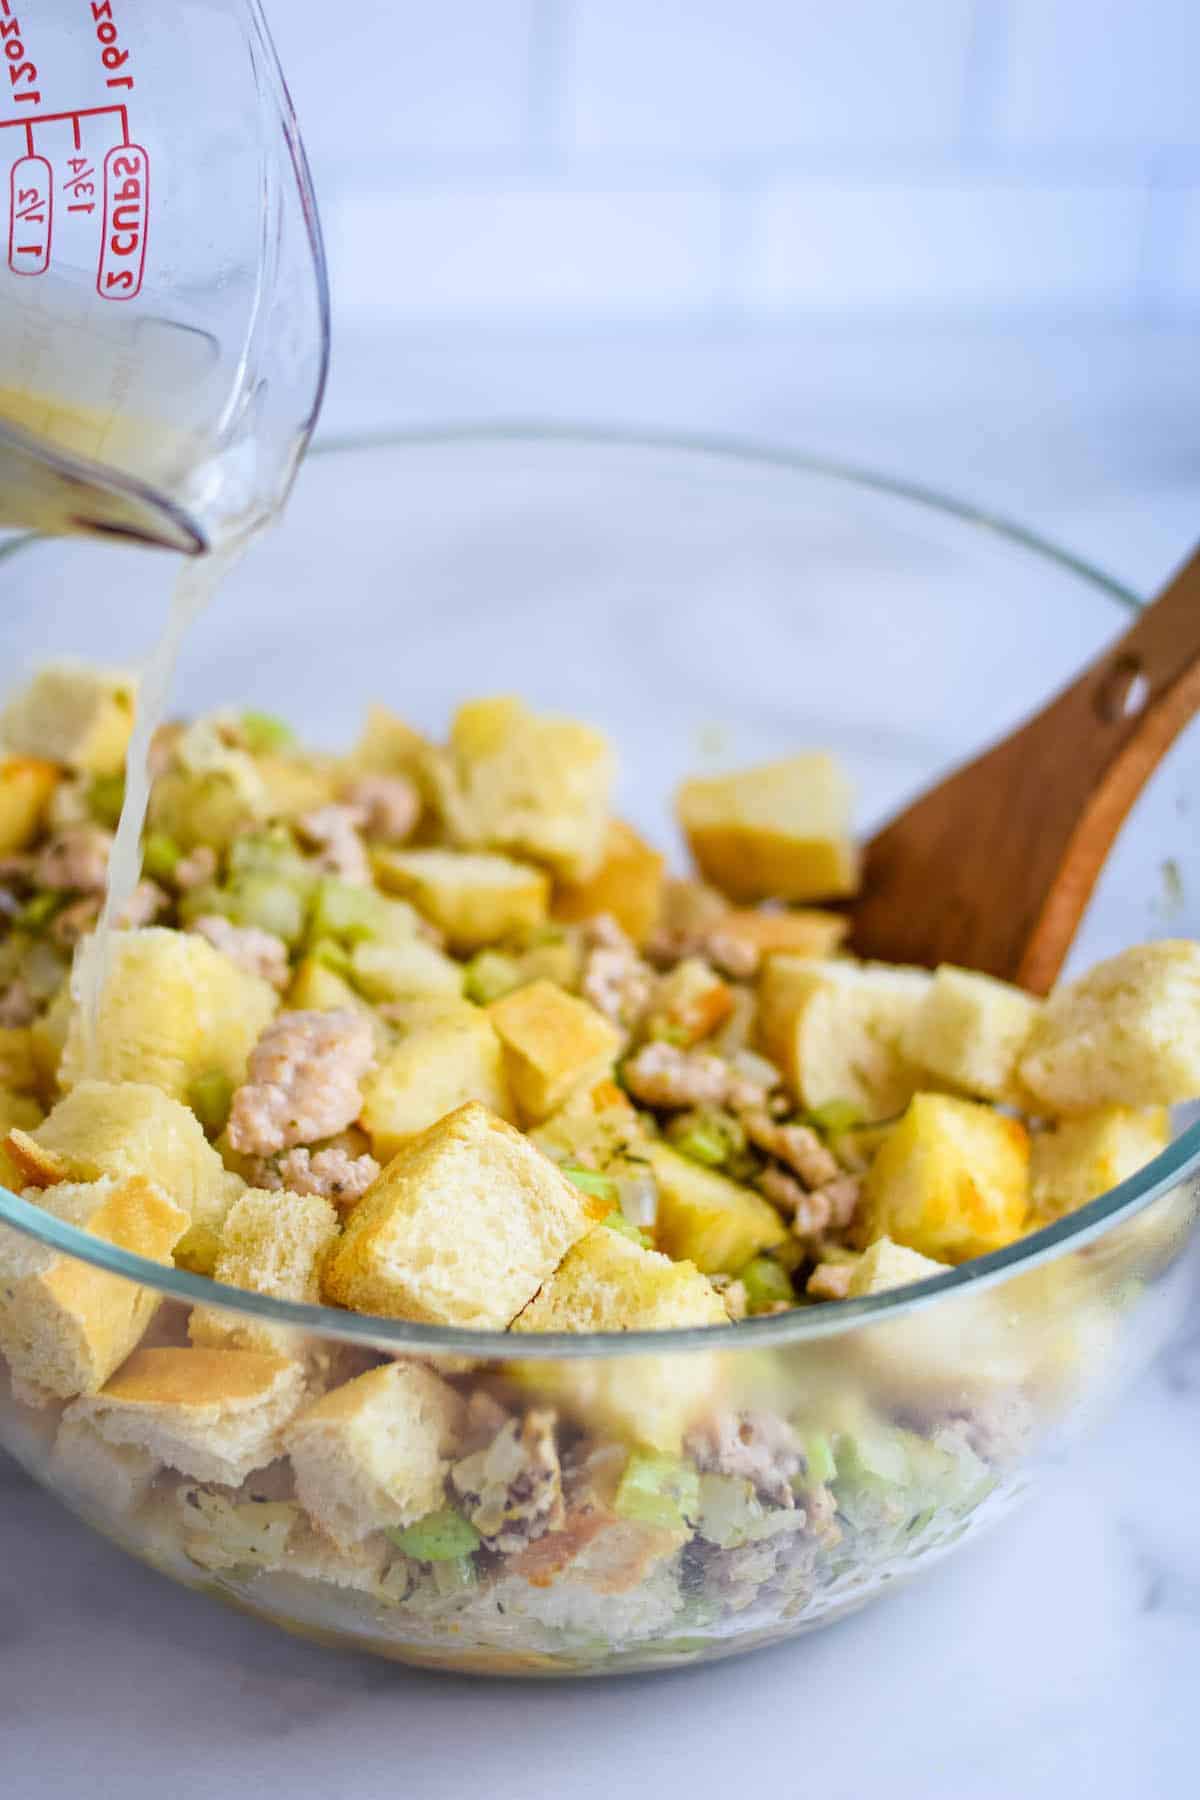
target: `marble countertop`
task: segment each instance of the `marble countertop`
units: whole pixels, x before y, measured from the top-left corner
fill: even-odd
[[[322,1652],[175,1588],[87,1533],[0,1456],[0,1787],[15,1799],[201,1800],[263,1786],[292,1800],[370,1800],[400,1792],[435,1800],[485,1792],[492,1800],[594,1800],[628,1789],[703,1800],[747,1787],[832,1800],[1055,1800],[1066,1791],[1111,1800],[1135,1793],[1176,1800],[1195,1794],[1194,1691],[1200,1668],[1200,1256],[1193,1318],[1111,1418],[1022,1513],[917,1586],[811,1639],[702,1671],[551,1687],[460,1680]],[[1152,586],[1191,546],[1200,509],[1200,332],[1095,327],[787,339],[613,340],[598,345],[420,342],[340,346],[326,419],[327,432],[465,418],[586,418],[803,445],[929,480],[1022,518],[1142,588]]]

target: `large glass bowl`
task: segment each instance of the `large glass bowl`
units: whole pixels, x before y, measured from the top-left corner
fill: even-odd
[[[139,1286],[151,1347],[184,1345],[193,1304],[220,1305],[258,1354],[277,1357],[269,1407],[215,1466],[205,1433],[170,1466],[154,1456],[99,1451],[52,1396],[4,1373],[0,1443],[102,1532],[177,1579],[328,1643],[407,1661],[490,1673],[571,1674],[679,1666],[824,1625],[937,1561],[1028,1491],[1078,1430],[1154,1356],[1188,1298],[1181,1254],[1196,1218],[1200,1128],[1182,1124],[1173,1145],[1133,1180],[1023,1243],[900,1293],[725,1327],[657,1335],[522,1338],[444,1331],[256,1298],[128,1256],[0,1190],[0,1216],[68,1288],[109,1281],[113,1304]],[[673,850],[668,794],[683,771],[818,745],[837,750],[858,780],[864,827],[1030,709],[1120,630],[1137,600],[1112,582],[1014,529],[893,481],[742,449],[510,431],[329,447],[308,461],[284,524],[250,554],[190,640],[176,697],[186,711],[228,701],[286,713],[316,741],[346,741],[372,698],[436,732],[462,696],[507,690],[601,724],[621,748],[620,809]],[[295,1494],[285,1420],[303,1382],[329,1386],[390,1358],[421,1359],[484,1418],[547,1412],[570,1475],[566,1527],[505,1555],[407,1556],[384,1531],[340,1548],[314,1530]],[[162,618],[173,570],[163,559],[84,543],[30,542],[0,560],[0,620],[9,679],[48,655],[138,658]],[[1200,935],[1200,850],[1189,812],[1200,790],[1197,734],[1178,744],[1138,806],[1096,895],[1076,953],[1081,963],[1145,937]],[[696,1448],[715,1427],[747,1452],[748,1480],[700,1481]],[[785,1483],[753,1473],[760,1451]]]

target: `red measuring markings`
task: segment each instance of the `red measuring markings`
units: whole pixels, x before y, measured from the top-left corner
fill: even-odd
[[[53,173],[48,159],[37,155],[26,155],[13,164],[10,177],[10,221],[8,247],[8,266],[14,273],[27,276],[43,275],[49,265],[53,220]]]
[[[108,151],[104,164],[104,220],[97,283],[98,293],[112,300],[131,300],[141,289],[145,261],[149,200],[149,158],[143,147],[128,143]]]

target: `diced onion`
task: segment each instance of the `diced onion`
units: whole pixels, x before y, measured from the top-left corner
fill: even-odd
[[[658,1188],[653,1176],[647,1174],[617,1178],[617,1187],[619,1203],[624,1217],[628,1222],[641,1229],[653,1229],[656,1223],[658,1207]]]
[[[748,1050],[743,1049],[736,1052],[730,1060],[737,1074],[754,1084],[770,1089],[779,1085],[781,1079],[779,1070],[767,1059]]]

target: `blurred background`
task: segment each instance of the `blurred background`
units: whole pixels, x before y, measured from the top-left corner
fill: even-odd
[[[314,169],[333,266],[337,344],[326,432],[472,418],[549,417],[738,434],[827,451],[940,483],[1050,529],[1135,581],[1152,580],[1188,544],[1200,475],[1200,0],[442,0],[435,7],[406,0],[267,0]]]

